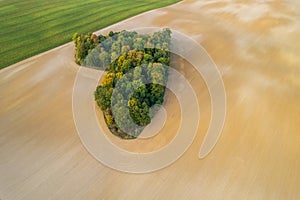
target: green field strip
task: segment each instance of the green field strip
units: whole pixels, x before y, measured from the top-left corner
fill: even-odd
[[[50,20],[56,20],[69,15],[76,16],[78,16],[78,13],[75,11],[79,9],[73,6],[65,9],[56,10],[58,9],[53,10],[53,13],[51,10],[47,10],[47,12],[42,14],[41,16],[37,16],[37,17],[30,16],[30,17],[34,17],[29,19],[24,21],[25,20],[20,21],[23,22],[18,26],[14,25],[19,21],[14,22],[10,22],[10,25],[7,26],[7,28],[11,28],[15,29],[24,28],[28,27],[28,24],[32,24],[35,22],[44,23]],[[99,10],[98,8],[94,8],[95,11],[101,11],[106,9],[108,8],[104,8]],[[27,19],[27,18],[21,16],[22,20],[23,18]],[[90,8],[91,5],[87,5],[89,6],[86,8]],[[62,12],[63,11],[68,11],[68,13]],[[85,3],[81,5],[84,5],[89,3]],[[79,15],[79,17],[81,16],[82,18],[82,15]],[[109,5],[108,3],[107,5]],[[92,9],[88,9],[90,10]],[[7,33],[9,33],[8,31]],[[116,6],[117,8],[117,5]]]
[[[29,34],[34,37],[32,37],[26,40],[27,41],[35,41],[37,37],[42,36],[46,34],[49,34],[49,29],[57,30],[56,34],[61,32],[60,30],[66,26],[66,23],[63,24],[61,23],[58,24],[50,25],[51,26],[44,27],[40,30],[33,30],[32,32],[28,31],[27,30],[26,35],[24,33],[24,38],[29,32]],[[4,42],[6,43],[10,43],[10,48],[14,48],[17,47],[12,44],[17,44],[23,41],[23,37],[15,36],[17,37],[5,38],[6,37],[1,38],[0,42],[0,46],[2,46]],[[73,19],[72,21],[68,21],[68,24],[75,24],[75,21],[79,26],[81,25],[90,24],[88,23],[98,22],[98,19],[89,18],[89,16],[91,16],[95,14],[96,13],[89,13],[86,15],[86,19],[82,19],[81,21],[78,21],[78,19]],[[130,9],[122,7],[119,8],[121,9],[115,9],[115,12],[112,13],[108,11],[103,15],[102,19],[112,18],[112,16],[117,16],[120,12],[125,11],[129,11],[145,6],[143,5],[138,5],[140,6],[133,7]],[[70,30],[74,29],[72,26],[72,28],[68,30]],[[87,19],[92,19],[90,20],[85,20]],[[16,43],[11,43],[14,41]],[[25,32],[26,31],[22,32],[25,33]]]
[[[161,7],[178,2],[178,0],[164,1],[153,1],[149,2],[134,0],[130,2],[125,2],[121,0],[110,1],[106,0],[102,1],[94,1],[88,0],[83,2],[80,0],[71,1],[67,0],[49,1],[44,1],[32,0],[26,1],[16,0],[9,3],[0,2],[0,6],[4,11],[5,15],[0,13],[0,48],[0,69],[21,60],[58,46],[70,41],[74,32],[82,33],[93,32],[130,17],[152,9]],[[17,11],[19,5],[23,8]]]

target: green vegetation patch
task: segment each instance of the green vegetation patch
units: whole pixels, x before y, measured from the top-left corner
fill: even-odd
[[[171,38],[171,32],[168,28],[151,35],[125,31],[115,33],[111,32],[106,36],[102,35],[98,36],[91,34],[83,35],[74,34],[73,39],[76,46],[76,51],[75,58],[77,63],[87,66],[103,69],[107,71],[100,85],[96,88],[95,95],[95,100],[100,108],[103,112],[106,123],[112,133],[124,139],[131,139],[136,138],[149,123],[164,100],[165,87],[168,77],[168,67],[170,63],[170,54],[169,49]]]
[[[8,0],[0,2],[0,69],[22,60],[70,41],[73,33],[76,32],[84,33],[91,32],[101,29],[122,20],[146,11],[165,6],[178,2],[180,0],[150,0],[148,1],[134,0],[127,1],[121,0],[55,0],[51,1],[41,0]]]

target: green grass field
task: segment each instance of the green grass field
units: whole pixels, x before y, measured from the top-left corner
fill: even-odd
[[[54,0],[50,1],[46,0],[0,0],[0,69],[27,58],[58,46],[70,41],[72,36],[75,32],[83,33],[92,32],[108,26],[117,22],[135,15],[152,9],[166,6],[181,1],[179,0]]]

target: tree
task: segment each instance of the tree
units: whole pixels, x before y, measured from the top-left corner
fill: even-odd
[[[99,40],[97,36],[95,34],[89,33],[86,35],[75,33],[72,38],[73,41],[75,45],[75,52],[76,50],[75,57],[75,62],[78,64],[82,65],[87,55],[99,44]],[[97,64],[100,62],[96,59],[94,59],[91,55],[89,63],[93,63]]]
[[[102,51],[99,55],[100,66],[105,69],[110,63],[110,57],[108,53],[107,52],[102,50]]]
[[[114,36],[114,32],[112,31],[110,31],[108,35],[110,37]]]
[[[106,111],[105,113],[104,111],[104,115],[107,125],[109,126],[113,125],[114,121],[114,117],[112,115],[110,111]]]
[[[95,99],[97,103],[97,105],[102,109],[100,110],[104,111],[109,108],[110,108],[111,104],[111,97],[113,90],[114,89],[110,88],[104,87],[100,85],[101,86],[98,86],[95,92]]]
[[[103,80],[102,83],[103,86],[108,88],[112,88],[113,86],[115,75],[114,73],[110,72],[105,75]]]

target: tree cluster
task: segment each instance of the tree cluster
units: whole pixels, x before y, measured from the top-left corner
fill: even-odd
[[[116,33],[111,32],[108,36],[99,35],[94,41],[95,36],[91,35],[76,37],[76,41],[84,41],[79,46],[75,43],[77,49],[82,48],[82,46],[87,47],[87,54],[79,54],[85,56],[81,58],[79,63],[83,65],[106,69],[107,72],[104,77],[101,84],[96,88],[95,95],[95,100],[100,108],[103,112],[105,120],[112,133],[122,138],[128,139],[135,138],[139,135],[145,126],[151,122],[151,118],[154,116],[157,107],[163,103],[166,83],[167,83],[168,73],[167,67],[170,63],[170,54],[169,49],[171,38],[171,32],[168,28],[150,35],[144,34],[139,34],[135,32],[124,31]],[[98,45],[94,46],[96,40],[98,41]],[[76,58],[78,58],[76,50]]]
[[[92,52],[100,43],[104,41],[110,37],[112,37],[116,34],[118,34],[117,32],[115,33],[111,31],[107,36],[101,35],[98,36],[94,34],[90,33],[86,34],[81,34],[75,33],[72,38],[73,43],[74,41],[75,47],[75,62],[80,65],[84,65],[84,61],[85,61],[87,56],[92,53]]]

